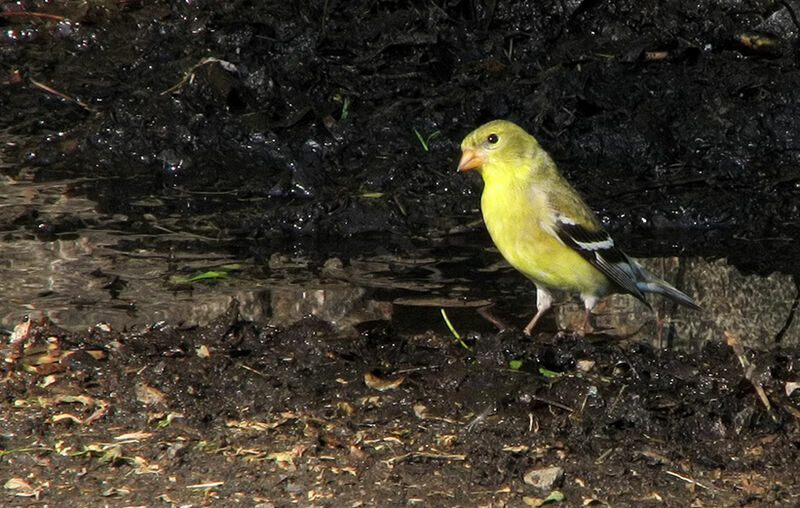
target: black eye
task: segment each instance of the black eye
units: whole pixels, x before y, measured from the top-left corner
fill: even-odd
[[[491,144],[495,144],[497,143],[499,139],[497,135],[493,133],[487,137],[487,141]]]

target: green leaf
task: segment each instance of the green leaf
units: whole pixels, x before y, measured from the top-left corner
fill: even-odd
[[[463,342],[461,336],[451,323],[444,308],[440,308],[441,314],[448,328],[455,338],[457,339],[461,346],[468,350],[472,350],[467,344]]]
[[[556,372],[542,367],[538,368],[540,374],[546,377],[559,377],[563,375],[563,373]]]
[[[179,284],[193,282],[200,280],[209,279],[216,279],[220,278],[227,277],[228,273],[227,271],[212,270],[200,273],[187,278],[178,276],[171,276],[168,281],[173,284]]]

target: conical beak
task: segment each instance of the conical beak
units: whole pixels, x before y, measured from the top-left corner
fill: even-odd
[[[463,151],[463,152],[458,165],[458,171],[464,171],[478,168],[483,165],[484,161],[478,154],[477,152],[472,149],[467,149]]]

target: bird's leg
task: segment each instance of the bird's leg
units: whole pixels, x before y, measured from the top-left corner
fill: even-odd
[[[582,294],[581,297],[584,303],[585,308],[584,315],[581,326],[579,330],[579,334],[582,338],[585,334],[586,330],[589,321],[592,308],[596,305],[599,300],[599,298],[593,295]]]
[[[524,330],[524,334],[528,336],[530,336],[533,329],[541,316],[542,316],[546,309],[544,310],[538,310],[538,311],[525,328]]]
[[[542,315],[552,306],[552,297],[550,292],[537,286],[537,312],[536,314],[524,329],[524,334],[530,336],[533,329]]]
[[[582,337],[585,336],[586,329],[590,318],[590,314],[591,310],[590,308],[585,308],[584,315],[578,334]]]

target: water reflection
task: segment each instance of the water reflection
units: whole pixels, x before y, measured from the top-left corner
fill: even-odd
[[[385,320],[404,333],[423,333],[427,330],[450,334],[438,310],[446,308],[456,329],[489,333],[497,328],[476,310],[493,302],[492,316],[517,328],[525,324],[535,308],[533,285],[503,263],[487,244],[467,240],[454,247],[447,238],[438,245],[410,250],[406,256],[386,254],[386,249],[361,249],[358,254],[331,256],[316,263],[303,256],[275,253],[265,266],[246,259],[237,259],[221,245],[215,251],[204,240],[201,254],[176,250],[165,252],[163,238],[156,250],[147,239],[123,232],[126,217],[103,217],[89,199],[69,196],[67,182],[45,184],[19,183],[7,180],[0,184],[0,207],[6,211],[32,208],[44,224],[67,216],[72,224],[86,225],[45,240],[38,239],[34,228],[7,221],[0,245],[2,260],[0,267],[0,321],[8,329],[25,316],[46,316],[64,327],[82,330],[103,321],[118,329],[140,327],[160,321],[203,325],[224,312],[233,298],[239,301],[242,316],[259,324],[285,326],[311,314],[351,334],[364,321]],[[798,288],[791,276],[775,273],[766,277],[745,276],[722,260],[645,260],[647,266],[693,296],[703,308],[702,313],[682,309],[654,296],[651,301],[663,317],[665,345],[694,348],[709,340],[723,340],[726,333],[735,335],[747,347],[766,347],[799,343]],[[648,341],[656,336],[656,317],[632,297],[614,295],[596,307],[591,323],[596,332]],[[549,326],[551,330],[576,328],[583,313],[578,302],[568,299],[557,306]],[[236,267],[217,276],[176,283],[175,274],[185,279],[234,262]],[[121,248],[122,241],[137,248]]]

